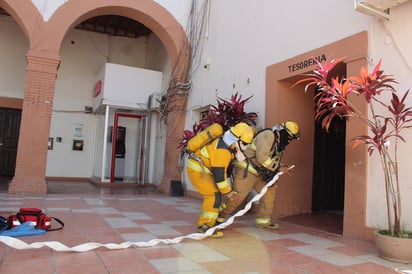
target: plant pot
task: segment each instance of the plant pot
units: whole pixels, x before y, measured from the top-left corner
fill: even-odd
[[[381,234],[375,231],[374,236],[375,234],[375,244],[379,252],[381,257],[390,261],[401,263],[412,263],[412,239],[408,238],[399,238]]]

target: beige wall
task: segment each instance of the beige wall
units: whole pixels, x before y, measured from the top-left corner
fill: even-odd
[[[0,107],[3,108],[20,109],[22,109],[23,100],[22,99],[12,98],[8,98],[0,97]]]
[[[362,32],[352,36],[336,42],[267,67],[266,90],[265,126],[269,126],[285,120],[296,120],[301,127],[302,138],[288,146],[285,158],[286,163],[297,165],[294,176],[282,176],[279,183],[278,192],[275,210],[275,215],[282,216],[311,211],[312,187],[312,181],[314,130],[312,92],[305,93],[303,86],[292,87],[300,75],[311,71],[315,66],[301,66],[302,62],[309,60],[314,56],[324,56],[328,59],[344,57],[348,75],[357,74],[362,66],[366,66],[368,43],[367,32]],[[363,239],[370,239],[372,233],[365,225],[367,173],[367,156],[366,147],[353,150],[351,146],[346,145],[345,177],[344,235],[351,237]],[[352,137],[362,132],[366,132],[366,128],[350,120],[347,124],[347,144]],[[354,102],[366,113],[367,110],[364,102]]]

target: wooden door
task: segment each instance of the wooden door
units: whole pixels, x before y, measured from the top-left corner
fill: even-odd
[[[15,109],[0,108],[0,176],[14,176],[16,160],[17,150],[21,117],[21,110]]]

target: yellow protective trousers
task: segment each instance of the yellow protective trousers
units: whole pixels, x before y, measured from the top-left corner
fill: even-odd
[[[221,203],[222,197],[214,181],[212,174],[208,168],[204,167],[200,169],[192,167],[199,166],[198,162],[192,159],[189,159],[188,162],[193,161],[192,163],[188,163],[186,170],[189,178],[192,184],[197,191],[203,196],[203,200],[201,209],[200,213],[198,217],[197,226],[199,227],[205,224],[211,227],[215,225],[218,215],[219,211],[219,207]]]
[[[220,212],[219,217],[227,218],[234,214],[235,212],[247,197],[252,189],[259,193],[266,184],[266,183],[261,177],[250,172],[245,173],[245,169],[234,165],[233,172],[233,178],[234,178],[232,187],[234,191],[238,192],[239,197],[238,201],[229,200],[225,200],[224,203],[226,207]],[[259,201],[259,203],[256,215],[256,224],[268,224],[271,222],[275,199],[276,194],[276,190],[275,186],[271,186]]]

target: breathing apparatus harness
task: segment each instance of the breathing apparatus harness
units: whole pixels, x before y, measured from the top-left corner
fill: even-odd
[[[275,130],[271,128],[262,129],[256,133],[255,137],[264,131],[270,130],[274,135],[274,140],[270,149],[274,153],[272,153],[271,157],[274,157],[286,147],[288,143],[288,133],[283,129],[279,130]],[[245,154],[246,160],[246,167],[244,170],[243,178],[246,178],[248,175],[249,165],[252,165],[255,170],[259,173],[262,174],[262,178],[267,181],[274,177],[275,174],[278,173],[278,170],[272,171],[262,166],[256,165],[252,159],[256,159],[256,151],[254,148],[255,154],[251,157],[247,157]],[[281,153],[279,156],[279,162],[281,159]],[[275,140],[281,140],[279,142]]]

